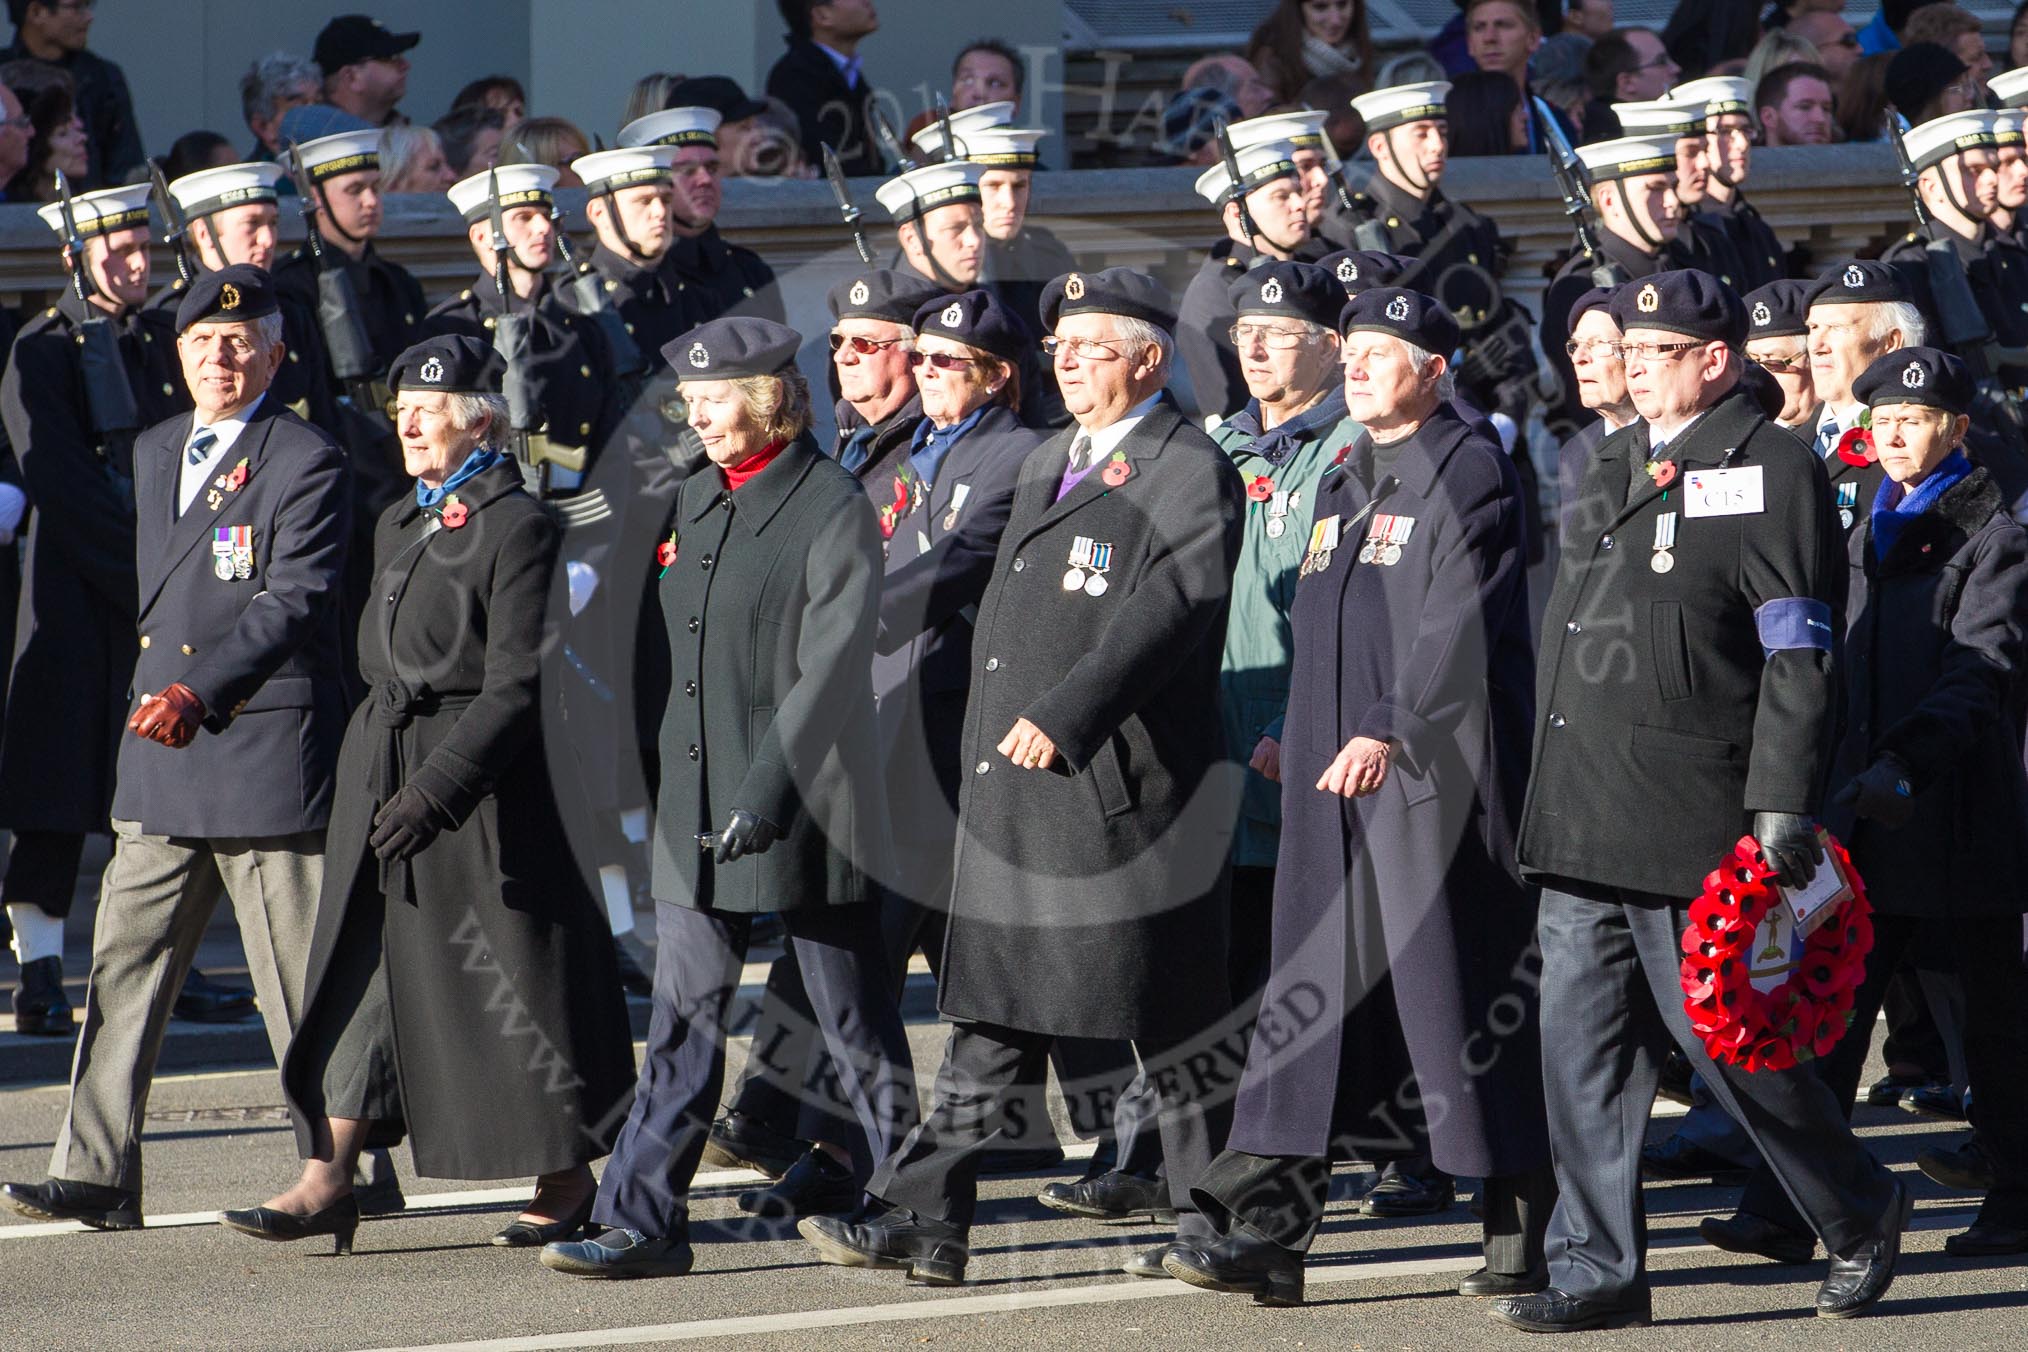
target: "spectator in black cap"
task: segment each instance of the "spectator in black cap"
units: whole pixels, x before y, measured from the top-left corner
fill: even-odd
[[[1628,395],[1626,372],[1620,348],[1622,333],[1610,309],[1613,287],[1594,287],[1580,295],[1571,309],[1566,348],[1574,375],[1574,386],[1580,406],[1599,416],[1564,441],[1559,453],[1560,534],[1569,539],[1582,510],[1588,519],[1601,512],[1610,517],[1619,504],[1602,500],[1584,507],[1581,496],[1585,477],[1603,438],[1635,421],[1638,416]]]
[[[393,33],[370,16],[354,14],[335,17],[319,32],[312,56],[325,77],[323,102],[380,127],[396,121],[398,105],[405,94],[410,64],[406,54],[420,42],[419,32]]]
[[[73,83],[76,112],[83,124],[88,148],[87,168],[73,185],[74,191],[123,184],[143,162],[144,150],[126,78],[120,66],[86,49],[95,14],[93,5],[65,0],[8,0],[8,13],[15,26],[14,41],[0,51],[0,62],[27,59],[43,61],[64,71]]]
[[[820,164],[823,144],[831,144],[847,176],[877,175],[884,172],[885,158],[873,132],[871,113],[875,89],[862,70],[859,45],[880,26],[873,0],[776,0],[787,27],[787,50],[768,72],[766,94],[787,104],[798,120],[803,158],[811,164]]]
[[[1748,315],[1748,332],[1744,350],[1747,360],[1769,373],[1783,392],[1783,405],[1775,421],[1807,438],[1814,436],[1822,399],[1818,394],[1812,368],[1808,321],[1812,281],[1784,278],[1750,291],[1742,299]]]
[[[725,1024],[756,913],[779,912],[856,1123],[851,1166],[835,1165],[853,1192],[917,1118],[912,1062],[880,936],[877,880],[890,876],[890,847],[870,684],[880,591],[880,544],[871,509],[853,479],[819,452],[810,434],[810,391],[793,362],[801,336],[773,321],[728,316],[679,336],[665,352],[713,466],[685,481],[673,515],[656,586],[669,634],[672,694],[661,723],[662,772],[655,827],[653,893],[659,903],[654,1023],[634,1103],[602,1181],[591,1240],[550,1243],[541,1260],[551,1269],[587,1277],[681,1276],[691,1265],[688,1194],[722,1089]]]
[[[943,293],[939,287],[914,274],[871,268],[836,284],[826,298],[834,319],[830,334],[831,352],[841,398],[837,411],[838,445],[834,454],[843,466],[861,479],[876,505],[892,501],[887,481],[907,449],[922,412],[911,372],[910,357],[914,349],[913,318],[920,308]]]

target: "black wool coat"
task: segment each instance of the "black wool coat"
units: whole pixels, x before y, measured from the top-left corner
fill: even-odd
[[[1374,469],[1372,440],[1362,432],[1344,466],[1328,473],[1315,492],[1315,521],[1339,521],[1340,545],[1297,584],[1290,619],[1295,638],[1289,702],[1281,741],[1282,823],[1273,915],[1273,964],[1235,1110],[1232,1147],[1258,1155],[1323,1155],[1337,1132],[1372,1133],[1401,1102],[1402,1082],[1390,1063],[1347,1029],[1365,991],[1353,974],[1373,964],[1380,941],[1439,1168],[1473,1176],[1524,1172],[1548,1162],[1532,967],[1536,904],[1511,862],[1528,752],[1534,679],[1519,480],[1503,450],[1444,405],[1401,445],[1389,469]],[[1397,751],[1380,791],[1352,800],[1314,787],[1343,747],[1359,735],[1396,743]],[[1362,546],[1411,521],[1394,563],[1362,559]]]
[[[1846,643],[1846,729],[1834,763],[1834,792],[1886,753],[1908,766],[1915,816],[1898,830],[1853,817],[1850,806],[1832,803],[1826,822],[1848,844],[1872,905],[1885,914],[1938,918],[2018,914],[2028,909],[2028,781],[2022,762],[2024,628],[2028,628],[2028,535],[2005,512],[2001,495],[1986,469],[1975,469],[1904,527],[1887,557],[1877,557],[1869,518],[1849,539],[1850,603]]]
[[[663,260],[677,286],[687,321],[686,330],[729,313],[769,318],[781,323],[784,318],[781,292],[772,269],[754,251],[727,242],[713,224],[696,236],[678,236]]]
[[[353,714],[340,755],[317,921],[307,971],[304,1017],[283,1066],[283,1081],[305,1152],[330,1048],[354,1013],[360,988],[384,951],[394,1047],[375,1067],[397,1077],[418,1173],[447,1178],[519,1177],[562,1169],[604,1155],[630,1103],[635,1071],[608,920],[584,883],[559,816],[540,741],[541,673],[557,528],[508,461],[487,468],[454,491],[469,514],[461,527],[441,530],[410,496],[384,513],[376,533],[376,593],[362,621],[358,648],[370,696]],[[403,785],[421,789],[453,824],[408,862],[383,865],[367,844],[376,810]],[[377,892],[384,906],[360,904]]]
[[[715,469],[686,479],[675,505],[676,557],[660,578],[659,596],[670,647],[670,690],[659,741],[661,780],[654,833],[652,888],[657,901],[723,913],[746,914],[869,901],[889,865],[889,836],[876,747],[870,673],[882,575],[878,532],[859,485],[804,435],[734,493]],[[772,822],[783,834],[766,852],[719,866],[698,846],[699,835],[721,831],[735,809]]]
[[[1837,676],[1832,653],[1845,587],[1836,512],[1819,458],[1735,387],[1665,448],[1680,477],[1666,490],[1643,478],[1630,499],[1624,486],[1647,456],[1647,424],[1638,421],[1604,439],[1582,493],[1625,503],[1611,519],[1567,537],[1541,633],[1533,757],[1518,850],[1524,872],[1547,883],[1607,886],[1687,899],[1700,894],[1703,878],[1749,829],[1755,810],[1816,814],[1836,736]],[[1758,470],[1765,510],[1746,514],[1690,517],[1685,511],[1688,475],[1720,467]],[[1792,598],[1823,603],[1830,632],[1809,631],[1828,645],[1764,652],[1755,616],[1760,606]],[[1675,513],[1672,567],[1654,571],[1654,544],[1666,513]]]
[[[1057,501],[1073,433],[1060,433],[1026,457],[978,614],[964,740],[961,824],[939,998],[944,1016],[1060,1036],[1166,1039],[1201,1030],[1227,1011],[1228,858],[1241,778],[1214,715],[1231,575],[1240,547],[1244,500],[1238,473],[1217,446],[1164,399],[1123,437],[1111,485],[1102,464]],[[1060,759],[1049,771],[1017,768],[995,748],[1022,717],[1054,741]],[[1098,596],[1063,586],[1080,537],[1112,548],[1106,586]]]

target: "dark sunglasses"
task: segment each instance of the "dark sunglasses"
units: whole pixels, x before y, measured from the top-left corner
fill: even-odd
[[[960,355],[940,352],[933,353],[914,351],[909,354],[909,365],[918,368],[927,363],[941,370],[952,371],[967,369],[976,363],[977,359]]]
[[[860,355],[869,355],[907,340],[906,336],[882,340],[877,340],[857,335],[849,336],[833,332],[830,336],[830,350],[835,354],[849,343],[853,351]]]

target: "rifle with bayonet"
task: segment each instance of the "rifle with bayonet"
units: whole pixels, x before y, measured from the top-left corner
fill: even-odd
[[[889,157],[896,163],[898,173],[906,173],[920,167],[920,162],[908,154],[904,144],[882,108],[876,103],[869,107],[869,120],[876,137]]]
[[[195,279],[196,272],[189,253],[187,220],[169,189],[168,181],[159,161],[151,157],[146,160],[154,188],[155,198],[161,209],[167,229],[163,241],[168,246],[181,283],[187,288]]]
[[[511,273],[515,254],[507,238],[496,170],[489,169],[489,243],[495,260],[494,277],[500,309],[493,321],[493,345],[504,364],[502,392],[509,410],[509,448],[521,464],[537,497],[547,496],[550,463],[580,474],[588,462],[588,448],[561,446],[544,434],[545,419],[532,371],[534,314],[528,308],[516,313]]]
[[[935,97],[933,106],[943,145],[944,158],[947,162],[963,158],[957,144],[953,130],[951,110],[944,95],[940,93]]]
[[[1230,136],[1228,124],[1221,118],[1215,121],[1214,130],[1222,162],[1233,186],[1234,199],[1237,203],[1243,235],[1249,249],[1257,248],[1255,241],[1261,237],[1247,204],[1248,192]]]
[[[611,299],[596,268],[580,264],[565,226],[565,216],[560,204],[552,204],[551,219],[556,250],[568,278],[575,310],[594,322],[604,337],[613,359],[615,373],[622,381],[630,381],[649,372],[650,364]],[[607,205],[617,218],[617,201],[609,195]]]
[[[1631,279],[1625,270],[1602,250],[1592,212],[1590,185],[1579,160],[1549,108],[1540,98],[1532,96],[1537,124],[1543,128],[1552,172],[1565,204],[1565,213],[1572,223],[1579,248],[1590,265],[1590,278],[1594,286],[1607,287],[1622,285]]]
[[[113,475],[125,499],[131,503],[132,442],[142,420],[118,341],[118,335],[104,311],[90,302],[99,290],[90,275],[86,247],[76,223],[71,189],[62,169],[54,173],[66,248],[71,258],[71,287],[82,312],[77,336],[80,371],[87,404],[87,418],[100,460]]]
[[[875,260],[860,225],[863,213],[852,201],[841,165],[833,149],[827,142],[821,146],[825,175],[838,206],[842,221],[851,232],[856,250],[864,266],[873,266]]]
[[[1339,156],[1326,127],[1319,127],[1320,153],[1325,162],[1341,208],[1349,214],[1354,210],[1350,184],[1343,161]],[[1317,111],[1305,103],[1305,111]]]
[[[356,412],[362,413],[384,429],[389,422],[384,389],[365,325],[360,301],[343,257],[334,257],[328,249],[317,220],[320,199],[303,166],[297,144],[288,143],[286,166],[296,189],[309,252],[315,273],[317,294],[316,319],[333,375]]]

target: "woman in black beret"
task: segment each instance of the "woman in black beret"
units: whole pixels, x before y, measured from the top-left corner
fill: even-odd
[[[370,694],[351,720],[340,756],[304,1010],[281,1071],[305,1164],[299,1182],[264,1206],[221,1214],[225,1226],[271,1241],[330,1234],[347,1253],[360,1215],[351,1184],[358,1151],[409,1136],[418,1173],[466,1180],[539,1175],[535,1200],[493,1242],[518,1248],[577,1233],[588,1220],[595,1188],[589,1162],[607,1153],[634,1080],[630,1037],[607,923],[566,847],[543,751],[538,684],[557,525],[523,489],[520,467],[498,447],[509,425],[498,358],[478,339],[446,335],[410,347],[390,369],[404,463],[417,488],[383,513],[375,534],[374,590],[360,624],[359,660]]]

